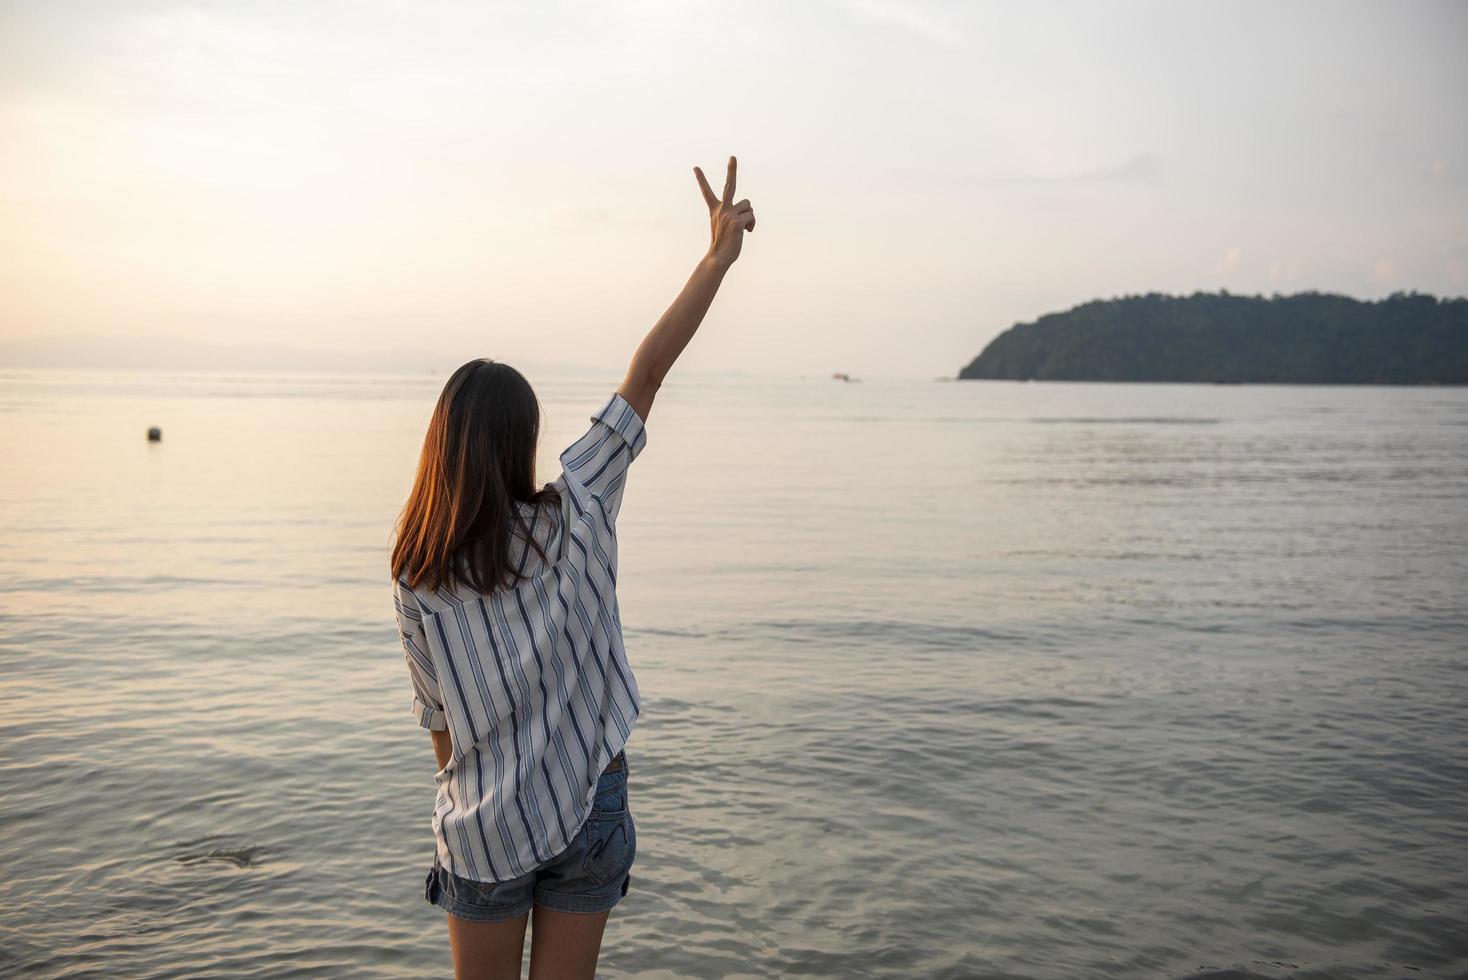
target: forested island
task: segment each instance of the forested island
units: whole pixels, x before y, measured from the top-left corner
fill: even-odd
[[[1441,299],[1418,293],[1397,293],[1378,301],[1362,301],[1339,295],[1310,292],[1286,296],[1237,296],[1224,292],[1175,296],[1152,294],[1094,301],[1012,327],[997,337],[958,374],[960,379],[1239,383],[1406,384],[1468,384],[1468,298]]]

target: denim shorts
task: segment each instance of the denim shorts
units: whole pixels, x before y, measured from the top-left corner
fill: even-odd
[[[425,883],[425,900],[460,918],[478,921],[500,921],[519,917],[536,905],[565,913],[600,913],[611,909],[627,894],[636,848],[635,826],[628,803],[626,762],[624,752],[622,769],[600,774],[589,817],[564,851],[518,878],[500,882],[481,882],[459,877],[442,867],[436,855]]]

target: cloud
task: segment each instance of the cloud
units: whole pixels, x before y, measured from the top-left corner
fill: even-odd
[[[1066,186],[1105,183],[1157,183],[1162,178],[1163,164],[1161,156],[1148,152],[1139,152],[1117,164],[1073,171],[1047,174],[1020,174],[985,176],[942,174],[899,168],[888,170],[892,175],[922,181],[937,181],[983,186]]]
[[[937,44],[945,46],[958,46],[964,39],[961,33],[947,18],[924,6],[898,0],[841,0],[841,6],[859,18],[886,25],[896,26]]]
[[[1468,174],[1461,166],[1457,166],[1452,162],[1438,158],[1429,162],[1422,173],[1422,178],[1430,185],[1459,190],[1468,185]]]
[[[1238,268],[1242,261],[1242,250],[1235,246],[1227,249],[1214,266],[1212,272],[1216,275],[1230,275]]]
[[[1293,283],[1300,279],[1303,271],[1303,264],[1298,257],[1287,261],[1277,260],[1270,265],[1269,272],[1269,278],[1272,283],[1281,284]]]
[[[1162,162],[1159,156],[1149,153],[1138,153],[1122,163],[1112,167],[1051,179],[1063,182],[1091,182],[1122,181],[1157,182],[1162,177]],[[1043,183],[1046,178],[1039,178]]]

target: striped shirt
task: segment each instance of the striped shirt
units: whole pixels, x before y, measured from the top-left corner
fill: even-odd
[[[559,507],[521,505],[528,524],[550,561],[544,562],[520,535],[510,557],[525,574],[517,586],[485,595],[460,583],[433,591],[412,588],[402,578],[393,583],[397,619],[413,689],[413,713],[420,727],[449,731],[453,749],[450,762],[436,774],[437,794],[431,820],[441,865],[454,874],[482,882],[516,878],[556,856],[572,842],[590,811],[599,774],[625,744],[640,710],[640,694],[625,653],[616,596],[617,550],[615,526],[629,465],[646,443],[643,421],[622,397],[615,394],[593,418],[590,429],[560,455]]]

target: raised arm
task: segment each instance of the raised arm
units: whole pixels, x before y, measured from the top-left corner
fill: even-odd
[[[637,349],[618,392],[645,422],[660,385],[700,325],[730,266],[739,257],[744,231],[754,231],[755,219],[751,203],[746,199],[734,202],[737,161],[730,156],[722,198],[715,196],[701,169],[695,167],[694,172],[710,214],[711,240],[707,253],[700,259],[683,289],[645,337]]]

